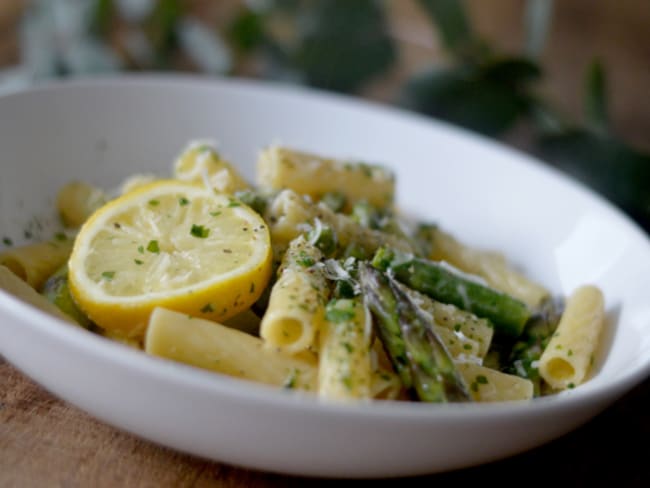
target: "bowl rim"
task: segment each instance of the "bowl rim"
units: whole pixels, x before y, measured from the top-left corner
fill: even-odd
[[[593,388],[583,388],[587,383],[570,391],[522,402],[509,402],[429,405],[415,402],[375,401],[349,405],[323,401],[313,394],[285,390],[243,380],[150,356],[70,325],[39,310],[0,290],[0,310],[17,320],[27,322],[40,334],[108,361],[118,361],[123,367],[134,368],[140,374],[154,378],[159,382],[177,388],[192,388],[211,395],[225,395],[243,402],[260,402],[270,406],[297,409],[331,415],[360,416],[367,418],[414,418],[431,421],[462,419],[479,414],[483,418],[496,418],[505,414],[518,417],[543,412],[585,407],[591,404],[606,401],[611,402],[650,376],[650,358],[643,364],[631,371],[627,371]],[[375,101],[288,84],[231,77],[227,78],[181,74],[148,74],[141,74],[81,77],[67,80],[48,80],[27,88],[0,95],[0,104],[9,99],[83,88],[97,89],[108,86],[114,88],[152,85],[175,87],[198,85],[210,88],[253,90],[293,97],[315,97],[327,103],[341,104],[378,112],[384,115],[436,126],[437,130],[450,133],[457,138],[470,138],[490,150],[505,153],[520,164],[536,166],[609,208],[635,237],[646,243],[650,252],[650,239],[638,224],[607,200],[583,184],[524,152],[488,137],[434,118]]]

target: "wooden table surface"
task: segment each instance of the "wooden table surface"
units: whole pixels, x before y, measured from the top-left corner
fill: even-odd
[[[258,472],[207,461],[158,446],[99,422],[83,412],[55,398],[0,358],[0,487],[46,487],[55,486],[78,487],[199,487],[204,486],[233,487],[327,486],[341,481],[292,477]],[[434,486],[449,482],[458,487],[476,483],[480,486],[492,486],[492,482],[505,486],[578,486],[650,487],[650,470],[646,464],[650,450],[647,443],[650,438],[650,379],[640,385],[586,425],[551,443],[511,458],[474,468],[417,478],[372,481],[373,485],[400,483]]]

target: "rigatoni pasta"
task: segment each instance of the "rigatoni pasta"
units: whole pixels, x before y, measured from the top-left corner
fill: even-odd
[[[174,166],[174,176],[179,180],[206,184],[220,193],[234,193],[238,191],[247,189],[249,186],[245,180],[231,164],[220,156],[215,146],[208,141],[197,141],[189,144],[187,148],[180,154]]]
[[[0,253],[0,265],[5,266],[35,289],[39,291],[47,279],[59,269],[65,263],[69,256],[72,248],[72,239],[67,238],[63,233],[57,238],[47,241],[10,248]]]
[[[604,298],[602,292],[594,286],[583,286],[574,291],[569,298],[564,312],[557,328],[540,359],[540,373],[546,382],[554,389],[561,389],[572,388],[582,383],[590,368],[603,329],[605,317],[604,310]]]
[[[262,340],[245,333],[210,321],[192,317],[165,309],[161,308],[155,310],[151,316],[147,329],[144,346],[147,353],[240,378],[272,385],[295,389],[316,390],[317,367],[315,360],[309,361],[305,355],[298,357],[283,354],[274,349],[265,347]]]
[[[192,308],[181,307],[175,294],[153,309],[138,309],[138,318],[110,327],[76,305],[93,306],[66,272],[88,261],[69,258],[72,239],[5,248],[0,256],[0,288],[68,321],[74,319],[90,331],[156,356],[234,377],[290,389],[307,390],[322,399],[345,402],[382,400],[441,402],[526,401],[543,394],[577,386],[586,379],[604,327],[605,300],[597,286],[580,287],[565,301],[515,268],[498,252],[471,248],[433,224],[408,221],[393,205],[395,182],[391,171],[379,166],[333,159],[275,145],[260,152],[256,186],[249,184],[212,144],[197,140],[186,147],[174,163],[172,180],[148,184],[158,176],[138,174],[126,179],[118,193],[128,194],[105,205],[113,194],[81,182],[63,186],[56,202],[63,225],[83,234],[91,213],[120,207],[121,199],[144,195],[155,186],[161,198],[143,198],[137,214],[146,225],[106,220],[102,244],[91,249],[115,249],[118,240],[125,254],[92,258],[99,292],[120,288],[113,281],[128,275],[127,292],[151,281],[151,268],[161,283],[142,293],[163,294],[180,289],[184,298],[202,297]],[[236,280],[237,265],[257,254],[265,257],[246,278]],[[191,277],[208,280],[222,278],[216,294],[197,288]],[[113,304],[123,306],[120,317],[129,317],[130,295],[115,295]],[[144,226],[154,234],[170,228],[169,235],[142,238],[138,231]],[[232,295],[232,306],[215,307],[223,295]],[[127,337],[118,330],[135,327],[144,334]],[[207,249],[204,262],[184,246],[190,243],[189,249]],[[159,189],[173,188],[171,195]]]
[[[307,195],[317,201],[325,194],[337,191],[345,197],[348,208],[357,201],[366,201],[375,206],[381,208],[392,206],[395,191],[393,173],[382,166],[327,158],[285,147],[275,145],[264,149],[259,155],[257,167],[257,182],[260,187],[276,190],[291,189],[297,193]]]
[[[268,307],[260,326],[260,335],[271,347],[279,348],[288,353],[296,353],[314,346],[316,335],[324,318],[324,309],[329,296],[329,292],[325,276],[321,270],[313,266],[323,258],[320,251],[301,236],[292,241],[285,255],[278,273],[278,278],[272,288]]]
[[[319,350],[319,397],[332,400],[345,401],[364,399],[369,399],[372,385],[372,374],[370,354],[370,343],[371,339],[369,326],[371,318],[361,299],[341,299],[330,302],[326,307],[325,318],[321,328]]]

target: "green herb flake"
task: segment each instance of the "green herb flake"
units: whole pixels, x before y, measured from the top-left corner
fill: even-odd
[[[570,389],[571,389],[575,388],[575,384],[572,382],[570,383],[566,386]]]
[[[222,214],[222,212],[220,211],[214,211],[210,212],[210,215],[214,217],[216,217]]]
[[[106,271],[102,272],[101,276],[108,281],[112,280],[113,279],[115,275],[115,271]]]
[[[315,264],[315,260],[304,251],[300,251],[298,256],[296,259],[297,264],[304,267],[309,267]]]
[[[488,380],[486,376],[484,375],[477,375],[476,378],[476,382],[479,384],[488,384]]]
[[[160,251],[159,245],[157,240],[150,240],[148,244],[146,250],[152,253],[158,254]]]
[[[210,230],[201,225],[193,224],[191,229],[190,232],[191,235],[198,238],[206,238],[210,235]]]
[[[182,197],[180,198],[179,199],[179,205],[181,206],[185,206],[189,204],[190,202],[187,198],[183,197]]]
[[[141,245],[139,245],[137,249],[137,250],[140,254],[144,254],[144,247]]]
[[[464,350],[471,350],[472,348],[473,347],[469,344],[464,344],[463,347]]]
[[[454,331],[459,332],[461,328],[461,324],[457,323],[458,324],[455,324],[453,328],[454,328]]]
[[[203,313],[209,313],[214,312],[214,309],[210,303],[207,304],[201,308],[200,312]]]
[[[300,370],[293,368],[287,377],[284,383],[283,387],[286,389],[294,389],[297,385],[298,378],[300,373]]]
[[[149,205],[154,207],[159,205],[160,203],[160,201],[156,199],[151,199],[153,200],[149,200],[148,203]]]
[[[67,237],[65,233],[61,232],[57,232],[54,236],[55,241],[64,242],[67,240]]]
[[[13,246],[13,240],[8,237],[3,237],[2,241],[5,246]]]
[[[134,259],[135,264],[138,265],[142,265],[144,262],[143,261],[138,259]]]
[[[573,354],[573,353],[572,349],[569,349],[567,353],[567,356],[571,357]]]
[[[342,345],[347,352],[350,353],[354,352],[354,347],[348,342],[343,342]]]
[[[339,323],[351,320],[355,317],[354,311],[350,310],[331,308],[333,307],[328,307],[326,311],[326,319],[330,322],[335,323]]]
[[[232,198],[230,198],[227,206],[230,208],[234,207],[238,207],[242,204],[238,201]]]
[[[369,165],[365,163],[358,163],[359,170],[360,170],[363,175],[367,178],[372,178],[373,174],[372,167]]]

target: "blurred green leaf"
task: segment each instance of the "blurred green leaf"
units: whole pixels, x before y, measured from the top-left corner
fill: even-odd
[[[603,66],[600,61],[596,60],[592,62],[587,71],[586,77],[585,100],[585,113],[587,125],[593,130],[603,134],[608,132],[609,122],[606,91],[606,76]]]
[[[467,51],[469,45],[474,42],[474,38],[463,2],[460,0],[419,0],[417,1],[434,22],[438,30],[439,35],[447,50],[455,54],[463,53]]]
[[[483,65],[483,71],[482,76],[487,79],[509,86],[516,89],[528,83],[536,81],[541,77],[542,73],[540,67],[534,62],[525,58],[505,58],[491,61]]]
[[[573,129],[560,134],[542,137],[539,142],[540,155],[555,166],[588,185],[624,210],[634,219],[650,231],[650,155],[638,151],[612,138],[582,129]]]
[[[168,68],[175,49],[178,43],[176,32],[176,28],[185,12],[185,3],[180,0],[158,0],[155,5],[153,12],[147,20],[144,27],[146,33],[154,49],[155,54],[154,67],[159,68]]]
[[[229,27],[227,32],[228,38],[236,48],[244,52],[249,52],[261,45],[264,40],[264,20],[262,15],[249,9],[245,9],[238,15]]]
[[[89,18],[89,24],[88,31],[94,36],[100,38],[105,38],[108,36],[114,13],[114,9],[113,0],[94,0],[93,5],[91,8]]]
[[[500,134],[512,126],[519,118],[527,113],[531,104],[531,98],[524,88],[540,76],[540,70],[534,63],[522,58],[506,58],[501,60],[495,60],[478,67],[464,66],[444,70],[434,69],[413,78],[406,86],[404,100],[407,107],[418,111],[491,136]]]
[[[387,23],[381,3],[375,0],[313,0],[305,3],[309,8],[302,9],[298,19],[299,43],[292,51],[290,59],[294,68],[301,72],[308,83],[313,86],[344,92],[356,91],[365,82],[388,69],[395,60],[396,54],[394,45],[388,34]]]

